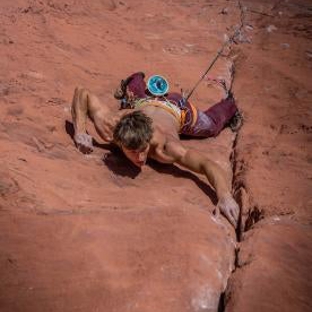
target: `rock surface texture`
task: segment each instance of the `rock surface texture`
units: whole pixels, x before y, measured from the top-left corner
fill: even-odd
[[[0,162],[0,312],[71,311],[118,312],[303,311],[311,311],[312,275],[311,221],[312,137],[312,81],[312,5],[307,1],[293,0],[275,1],[259,0],[255,1],[113,0],[1,0],[0,7]],[[244,125],[236,135],[226,128],[218,137],[201,140],[184,140],[184,144],[206,153],[226,170],[236,198],[241,207],[241,221],[237,234],[222,216],[215,215],[216,196],[203,177],[176,166],[162,165],[151,161],[140,173],[115,149],[100,140],[90,124],[89,131],[97,141],[95,151],[89,155],[80,154],[73,144],[70,105],[75,86],[84,86],[98,95],[104,104],[117,111],[119,107],[112,95],[120,80],[137,71],[144,71],[147,75],[162,74],[169,80],[171,90],[190,90],[205,70],[223,43],[226,34],[232,34],[234,27],[241,29],[235,43],[224,51],[209,74],[230,81],[230,69],[234,68],[233,91],[244,116]],[[222,91],[205,79],[191,97],[193,103],[203,109],[212,105],[222,97]]]

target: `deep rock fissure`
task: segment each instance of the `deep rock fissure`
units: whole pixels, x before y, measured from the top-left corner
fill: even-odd
[[[234,197],[238,204],[240,208],[238,224],[236,231],[236,237],[238,242],[240,242],[241,238],[242,226],[242,199],[240,195],[239,197],[239,192],[241,188],[245,188],[242,182],[237,183],[236,179],[237,165],[237,156],[236,149],[239,133],[240,132],[236,132],[235,135],[233,142],[231,156],[230,154],[230,159],[232,170],[232,191],[234,195]]]
[[[244,166],[238,163],[237,151],[236,149],[238,144],[239,136],[239,129],[235,134],[235,136],[232,145],[230,157],[230,161],[232,170],[232,190],[234,197],[240,208],[239,215],[238,225],[236,231],[236,239],[238,243],[242,241],[242,234],[250,228],[246,228],[246,224],[248,221],[248,218],[244,226],[243,221],[243,217],[242,219],[244,205],[243,200],[243,193],[247,194],[247,192],[242,178],[242,174],[244,170]],[[235,248],[234,268],[227,280],[225,290],[220,295],[218,310],[218,312],[225,312],[227,302],[226,297],[226,290],[228,286],[228,281],[233,273],[239,268],[239,251],[240,251],[238,247]],[[258,221],[255,221],[253,224]],[[234,81],[234,74],[233,79]]]
[[[237,190],[244,186],[240,185],[239,183],[239,188],[235,187],[236,183],[236,149],[239,133],[239,131],[236,131],[232,146],[232,150],[230,156],[230,160],[232,171],[232,189],[235,199],[237,202],[240,208],[239,218],[238,225],[236,232],[236,238],[237,242],[240,242],[241,238],[242,226],[241,227],[242,219],[242,201],[236,196]],[[220,294],[218,308],[218,312],[224,312],[226,308],[226,290],[228,286],[228,281],[233,273],[234,273],[238,266],[238,257],[239,249],[235,248],[234,268],[227,280],[225,290]]]
[[[236,131],[232,146],[232,150],[230,156],[230,161],[232,169],[232,189],[233,195],[240,208],[238,224],[236,231],[236,239],[238,243],[242,242],[242,237],[244,232],[248,231],[254,224],[263,219],[263,215],[261,210],[255,205],[248,207],[245,207],[245,202],[243,197],[246,196],[248,197],[248,192],[245,185],[243,178],[245,169],[244,164],[238,160],[237,149],[238,142],[239,138],[239,131]],[[227,280],[225,290],[220,295],[218,310],[218,312],[224,312],[226,309],[228,299],[226,297],[226,291],[228,287],[228,282],[232,275],[237,269],[241,267],[239,261],[239,257],[240,247],[235,248],[234,268]],[[243,209],[245,210],[248,208],[248,215],[245,221],[243,219]]]
[[[255,224],[264,218],[263,212],[261,208],[249,198],[248,190],[245,185],[244,178],[246,169],[245,166],[244,161],[238,160],[236,148],[239,136],[238,131],[233,142],[232,151],[230,158],[230,161],[232,165],[232,190],[234,197],[240,208],[238,226],[236,231],[237,241],[241,243],[243,233],[248,231]],[[246,213],[243,219],[243,214],[244,210]]]
[[[218,312],[224,312],[225,310],[225,292],[222,292],[220,296],[218,308]]]
[[[237,170],[237,155],[236,148],[239,136],[239,129],[235,132],[235,136],[232,144],[230,156],[230,160],[232,172],[232,178],[231,185],[233,194],[235,199],[238,204],[240,209],[239,214],[239,218],[237,227],[236,232],[236,241],[239,242],[241,241],[242,231],[242,213],[243,205],[241,196],[239,196],[241,188],[245,188],[242,182],[237,183],[237,178],[236,174]],[[233,270],[226,281],[225,286],[226,284],[224,291],[220,294],[218,308],[218,312],[224,312],[226,308],[226,291],[228,286],[228,282],[232,274],[234,273],[238,266],[238,258],[239,248],[235,247],[234,269]],[[238,5],[240,12],[240,29],[243,29],[244,25],[245,16],[244,12],[243,7],[240,1],[238,1]],[[235,62],[232,68],[232,77],[230,90],[232,87],[234,82],[235,74]]]

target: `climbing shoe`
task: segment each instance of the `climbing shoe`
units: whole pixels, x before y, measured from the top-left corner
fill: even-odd
[[[228,125],[231,129],[233,132],[237,132],[241,127],[243,124],[243,116],[241,112],[237,110],[234,115],[230,120],[228,124]]]

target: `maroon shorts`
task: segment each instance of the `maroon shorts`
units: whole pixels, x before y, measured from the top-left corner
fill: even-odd
[[[196,108],[189,107],[186,116],[184,124],[182,127],[181,132],[183,134],[200,137],[213,137],[219,134],[219,133],[225,126],[234,115],[237,109],[234,98],[226,98],[215,104],[206,111],[201,111]]]

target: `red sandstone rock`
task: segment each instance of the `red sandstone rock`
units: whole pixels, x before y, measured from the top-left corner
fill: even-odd
[[[312,252],[310,247],[311,237],[311,225],[307,222],[298,222],[288,217],[276,217],[270,218],[258,225],[252,230],[246,233],[238,255],[238,267],[235,272],[231,277],[227,291],[227,296],[229,303],[225,311],[286,311],[310,311],[311,306],[309,298],[312,290],[311,276],[312,268],[311,262]]]
[[[168,78],[172,89],[190,89],[204,71],[222,43],[224,34],[244,17],[246,32],[242,33],[239,42],[217,62],[210,75],[227,76],[230,59],[235,62],[234,92],[245,117],[245,123],[235,142],[235,152],[232,156],[234,167],[234,187],[243,209],[242,230],[251,229],[258,220],[265,219],[243,237],[237,260],[239,266],[231,278],[226,300],[228,311],[309,311],[311,251],[307,238],[311,236],[311,158],[309,144],[311,140],[311,58],[310,7],[306,1],[279,2],[261,1],[243,1],[240,9],[236,2],[182,1],[60,1],[2,0],[0,6],[1,25],[0,40],[0,147],[1,170],[0,175],[0,311],[117,311],[216,311],[220,296],[234,267],[235,234],[224,218],[215,219],[212,214],[215,202],[214,193],[202,178],[176,167],[159,165],[152,162],[139,175],[122,156],[106,146],[98,146],[93,154],[86,157],[77,151],[70,136],[72,131],[69,108],[74,87],[81,84],[99,95],[106,105],[119,108],[112,94],[120,79],[138,69],[150,74],[160,73]],[[234,136],[227,128],[215,139],[185,141],[185,144],[205,152],[227,170],[230,182],[232,178],[230,157]],[[201,108],[210,106],[222,96],[221,92],[204,81],[193,95],[192,101]],[[99,140],[91,126],[89,131]]]
[[[3,44],[0,54],[3,63],[1,68],[1,159],[6,165],[0,175],[1,205],[1,258],[0,311],[212,311],[218,308],[220,296],[234,267],[235,234],[225,219],[213,217],[216,201],[214,193],[203,178],[176,167],[158,165],[153,162],[139,174],[120,153],[111,154],[108,146],[98,147],[92,155],[84,156],[77,151],[71,138],[70,103],[75,85],[83,85],[99,95],[105,104],[118,109],[118,104],[113,98],[113,90],[120,80],[134,71],[142,70],[149,74],[160,72],[167,76],[173,89],[187,88],[196,81],[207,58],[207,51],[213,51],[194,30],[199,27],[190,21],[189,38],[178,38],[184,30],[180,26],[188,11],[188,7],[177,3],[132,1],[128,3],[119,2],[83,1],[2,1],[0,10],[4,28],[1,39]],[[217,160],[227,171],[231,180],[231,167],[229,161],[233,134],[227,129],[217,141],[209,140],[185,143],[216,156],[223,154]],[[220,91],[204,84],[200,92],[202,99],[194,98],[202,108],[208,107],[222,96]],[[221,60],[217,66],[219,75],[227,74],[227,60]],[[163,31],[173,27],[180,27],[173,33]]]

